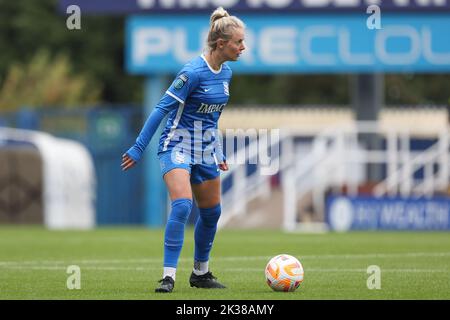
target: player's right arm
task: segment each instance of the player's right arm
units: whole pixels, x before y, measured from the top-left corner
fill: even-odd
[[[129,148],[127,152],[122,155],[122,161],[121,166],[124,171],[130,168],[136,164],[141,158],[144,151],[160,124],[160,123],[167,113],[174,108],[175,108],[178,102],[173,98],[166,94],[162,98],[158,104],[151,113],[144,125],[142,129],[133,146]]]
[[[145,149],[149,143],[163,118],[171,111],[178,108],[180,101],[184,102],[187,97],[198,84],[198,79],[195,73],[192,69],[188,68],[182,70],[177,76],[158,104],[147,119],[135,143],[126,153],[122,155],[122,161],[121,166],[124,171],[132,167],[140,160]]]

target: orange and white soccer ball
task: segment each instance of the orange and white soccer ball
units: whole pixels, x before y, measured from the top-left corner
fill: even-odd
[[[296,290],[302,282],[304,277],[304,270],[302,265],[299,260],[294,257],[290,255],[285,254],[281,254],[272,258],[268,263],[265,269],[265,275],[267,283],[274,291],[280,291],[291,292]]]

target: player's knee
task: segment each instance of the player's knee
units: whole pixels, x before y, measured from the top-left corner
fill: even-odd
[[[207,226],[212,227],[216,226],[221,214],[221,207],[220,203],[215,206],[210,208],[201,208],[199,209],[200,217],[201,218],[204,225]]]
[[[189,215],[192,209],[192,200],[187,198],[180,198],[182,199],[177,199],[172,201],[172,208],[171,213],[169,219],[170,220],[176,221],[184,224],[187,222]]]
[[[211,196],[206,196],[204,195],[200,197],[196,197],[197,204],[199,207],[200,208],[213,208],[220,204],[220,196],[215,196],[217,195]]]

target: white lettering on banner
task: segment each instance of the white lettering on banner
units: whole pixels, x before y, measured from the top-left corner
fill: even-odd
[[[267,7],[276,9],[277,8],[283,8],[287,7],[291,5],[293,1],[291,0],[248,0],[247,2],[249,7],[254,8],[260,8],[264,6],[268,6]]]
[[[381,0],[300,0],[300,1],[305,7],[312,8],[317,8],[331,6],[338,7],[359,7],[366,4],[368,5],[373,4],[377,4],[381,2]]]
[[[162,8],[168,9],[172,9],[178,6],[185,9],[194,8],[206,8],[209,6],[213,6],[215,7],[222,6],[226,8],[231,7],[237,4],[239,0],[210,0],[212,1],[204,0],[178,0],[180,1],[172,0],[159,0],[158,2]],[[137,0],[137,4],[140,8],[145,9],[150,9],[156,6],[155,0]]]
[[[238,5],[239,0],[212,0],[213,7],[217,7],[221,6],[225,8],[228,8],[236,5],[237,3]]]
[[[420,44],[421,40],[419,35],[417,31],[413,27],[407,26],[390,26],[385,28],[382,32],[378,32],[375,39],[375,50],[379,59],[384,63],[390,65],[407,65],[414,64],[420,58],[421,52]],[[408,52],[400,53],[394,53],[386,51],[386,44],[389,38],[403,38],[409,38],[410,42],[410,48]]]
[[[176,0],[159,0],[160,5],[164,8],[168,9],[173,8],[178,4]]]
[[[189,61],[199,55],[199,50],[189,51],[188,46],[188,38],[185,33],[185,30],[182,28],[176,28],[174,32],[174,54],[177,60],[180,61]]]
[[[170,31],[165,28],[159,27],[153,28],[140,28],[134,31],[132,40],[134,48],[133,53],[133,60],[135,64],[141,65],[145,65],[149,57],[167,54],[171,48],[171,36]]]
[[[442,229],[447,229],[449,216],[448,213],[450,208],[448,204],[431,201],[425,202],[408,202],[400,201],[372,203],[357,202],[353,203],[355,210],[355,218],[354,220],[356,228],[360,228],[375,229],[379,228],[384,229],[433,229],[437,230]]]
[[[296,29],[285,27],[275,27],[271,28],[264,28],[260,34],[260,38],[262,39],[260,48],[261,60],[268,64],[293,64],[297,63],[297,58],[295,54],[295,39],[297,34]]]
[[[431,5],[438,6],[445,6],[447,0],[418,0],[414,1],[419,5],[424,6],[433,6]]]
[[[158,3],[161,8],[168,9],[174,9],[178,7],[185,9],[191,9],[223,6],[225,8],[230,8],[238,4],[239,0],[157,0],[136,0],[138,7],[144,9],[152,9]],[[300,5],[306,8],[322,8],[326,7],[347,8],[356,8],[371,5],[380,5],[382,1],[380,0],[297,0]],[[288,8],[297,2],[294,0],[247,0],[245,5],[251,8],[261,8],[265,7],[273,9],[279,9]],[[392,6],[397,7],[406,7],[414,4],[423,7],[441,7],[446,6],[448,0],[392,0]]]
[[[245,38],[246,50],[244,50],[241,59],[246,65],[250,65],[255,63],[255,58],[254,60],[256,49],[257,49],[255,45],[256,41],[256,37],[254,31],[251,29],[247,29],[246,32]]]
[[[432,51],[432,35],[431,31],[428,27],[424,27],[423,29],[422,27],[422,36],[423,42],[422,46],[425,59],[431,63],[431,64],[438,65],[446,65],[450,64],[450,53],[436,53]]]
[[[332,203],[329,210],[329,223],[333,230],[339,232],[345,232],[351,229],[352,224],[354,219],[354,211],[352,203],[347,198],[343,197],[339,197],[334,201]]]
[[[332,38],[337,37],[333,26],[314,26],[305,28],[301,37],[300,46],[300,51],[304,58],[309,64],[316,65],[336,65],[336,60],[333,54],[318,53],[312,51],[312,43],[313,39],[322,38]]]
[[[184,9],[188,9],[192,7],[199,8],[207,8],[209,4],[210,1],[206,0],[180,0],[179,3],[180,3],[180,7]]]
[[[330,0],[304,0],[303,3],[305,7],[324,7],[329,5],[330,4]]]
[[[368,53],[351,53],[351,41],[350,32],[344,28],[340,28],[338,32],[340,40],[338,43],[339,49],[339,53],[340,57],[345,64],[350,65],[374,65],[375,61],[374,57]]]
[[[403,202],[395,202],[391,203],[388,203],[381,207],[380,216],[380,224],[383,225],[394,225],[395,221],[394,221],[396,217],[401,215],[404,211],[405,209],[404,210],[405,203]]]
[[[350,27],[341,26],[337,29],[332,25],[317,25],[299,29],[295,27],[266,27],[259,30],[248,30],[247,35],[248,50],[245,50],[241,60],[244,66],[249,66],[259,63],[268,66],[295,66],[302,61],[307,65],[318,66],[337,66],[341,65],[364,66],[374,65],[378,62],[391,66],[404,66],[416,64],[422,59],[428,64],[438,66],[450,64],[450,52],[433,51],[433,39],[435,45],[439,42],[440,38],[434,39],[432,29],[427,26],[417,28],[407,25],[391,25],[377,31],[373,37],[373,45],[358,46],[354,43],[360,40],[360,36],[352,35]],[[208,30],[202,29],[196,42],[190,41],[187,30],[179,27],[174,29],[159,27],[140,27],[133,31],[132,37],[133,45],[132,54],[133,64],[141,66],[153,63],[152,59],[172,54],[178,63],[183,64],[198,55],[203,48]],[[399,40],[406,41],[408,45],[401,48],[401,52],[390,49],[390,44],[398,43]],[[355,48],[374,48],[361,52],[352,52],[352,43]],[[322,45],[320,51],[315,49],[318,42]]]
[[[155,0],[137,0],[137,6],[143,9],[149,9],[153,7],[155,3]]]
[[[395,2],[397,6],[401,7],[408,6],[410,1],[411,0],[396,0],[396,1],[394,0],[394,4]]]
[[[437,227],[448,226],[449,224],[449,218],[450,206],[449,204],[445,205],[441,205],[437,203],[429,202],[427,205],[426,209],[427,215],[427,220],[428,225],[431,225]]]

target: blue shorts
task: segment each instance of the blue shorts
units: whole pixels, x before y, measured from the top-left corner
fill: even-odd
[[[173,169],[178,168],[184,169],[188,171],[191,177],[190,178],[191,183],[195,184],[199,184],[203,182],[208,180],[212,180],[216,178],[220,175],[220,170],[216,160],[214,164],[194,163],[191,158],[180,153],[175,153],[172,158],[172,151],[170,150],[163,152],[158,154],[162,175],[163,177],[168,172]]]

